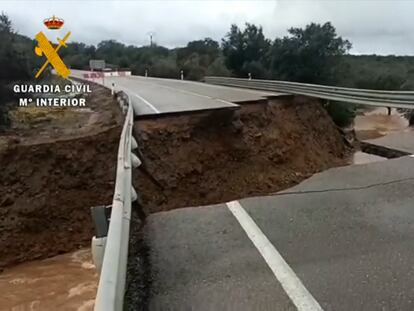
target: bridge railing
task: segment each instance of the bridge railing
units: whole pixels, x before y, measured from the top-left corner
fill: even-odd
[[[132,153],[133,149],[137,148],[137,143],[132,134],[134,115],[133,107],[127,94],[123,92],[119,92],[117,96],[119,104],[126,115],[121,134],[118,151],[115,187],[108,229],[104,251],[97,294],[95,302],[95,311],[115,311],[123,309],[123,305],[126,277],[128,250],[130,222],[131,216],[131,203],[137,199],[137,195],[132,185],[132,169],[140,165],[141,163],[137,156]]]
[[[254,89],[291,94],[303,95],[331,100],[376,106],[389,106],[403,108],[414,108],[414,91],[386,91],[348,88],[320,85],[274,80],[247,79],[223,77],[207,76],[204,82],[212,84]]]

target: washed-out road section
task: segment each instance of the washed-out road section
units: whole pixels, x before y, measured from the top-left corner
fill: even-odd
[[[366,140],[365,142],[379,146],[382,146],[387,148],[404,152],[414,154],[414,133],[413,129],[409,128],[404,131],[392,133],[376,139]]]
[[[156,213],[149,216],[143,230],[143,242],[149,250],[131,264],[148,261],[146,279],[129,277],[131,283],[141,283],[148,292],[147,300],[141,300],[142,296],[127,293],[127,309],[141,309],[145,303],[150,310],[322,310],[413,310],[414,282],[412,238],[414,231],[414,211],[412,207],[414,196],[414,160],[411,156],[377,163],[332,169],[316,175],[295,187],[271,196],[250,198],[213,206],[188,208]],[[138,114],[143,116],[199,110],[220,109],[237,109],[237,103],[265,100],[270,96],[280,96],[281,94],[214,86],[194,82],[138,77],[105,78],[103,84],[127,91]]]
[[[205,110],[220,109],[238,109],[238,103],[253,102],[257,102],[261,100],[265,100],[269,97],[284,95],[280,93],[250,90],[237,88],[211,85],[199,82],[180,80],[154,78],[138,76],[127,76],[123,77],[107,77],[93,80],[97,83],[102,84],[110,88],[114,85],[115,90],[122,90],[129,94],[137,116],[147,116]],[[86,71],[72,70],[72,77],[83,79]]]
[[[235,202],[213,206],[188,208],[153,214],[149,216],[143,234],[147,246],[150,265],[148,276],[150,280],[148,305],[150,310],[336,310],[412,310],[414,297],[414,278],[412,238],[414,234],[414,212],[412,205],[414,198],[414,157],[405,157],[382,162],[331,169],[315,175],[297,186],[271,196],[248,198],[236,202],[246,214],[239,219],[231,209]],[[134,309],[143,302],[129,298],[129,308]],[[143,282],[137,278],[134,282]]]

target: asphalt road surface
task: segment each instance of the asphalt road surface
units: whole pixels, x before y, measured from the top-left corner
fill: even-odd
[[[414,131],[411,127],[405,131],[398,132],[392,133],[382,137],[376,139],[366,140],[366,142],[377,145],[386,147],[390,149],[393,149],[414,154]]]
[[[414,310],[414,250],[413,246],[414,226],[414,157],[406,157],[376,163],[331,169],[314,176],[295,187],[272,196],[251,198],[214,206],[182,209],[150,215],[144,230],[145,240],[149,248],[150,272],[151,278],[149,310],[348,310]]]
[[[122,90],[129,94],[136,114],[142,116],[201,110],[220,109],[238,109],[237,103],[265,100],[269,97],[273,97],[283,95],[282,93],[277,93],[211,85],[199,82],[175,80],[171,79],[147,78],[140,76],[131,76],[127,77],[105,77],[103,81],[101,78],[94,81],[110,88],[114,82],[115,90]],[[83,78],[84,71],[72,70],[72,77]]]

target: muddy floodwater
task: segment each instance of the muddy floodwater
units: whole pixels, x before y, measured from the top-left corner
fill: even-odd
[[[395,109],[392,109],[391,115],[388,115],[388,108],[382,107],[366,111],[362,114],[357,116],[354,121],[354,127],[357,138],[362,141],[374,139],[391,134],[397,133],[410,132],[414,134],[413,127],[410,127],[407,119]],[[375,155],[357,151],[350,160],[350,164],[362,164],[387,160],[385,158]],[[394,135],[397,139],[399,137]]]
[[[358,139],[363,140],[373,139],[381,137],[394,132],[405,131],[411,131],[408,120],[400,113],[398,113],[394,108],[391,115],[387,115],[388,109],[383,107],[364,112],[362,115],[357,115],[354,122],[354,126]]]
[[[382,107],[366,111],[362,114],[357,116],[354,121],[354,127],[356,135],[359,140],[367,140],[374,139],[393,133],[413,131],[409,124],[408,120],[400,113],[397,110],[393,109],[391,115],[388,115],[388,108]],[[386,158],[372,154],[365,153],[360,151],[355,152],[350,160],[350,164],[362,164],[386,160]]]
[[[168,119],[164,124],[148,122],[140,127],[149,138],[141,140],[141,144],[145,149],[147,155],[155,154],[150,159],[167,159],[176,166],[171,170],[159,171],[159,163],[153,162],[151,167],[156,167],[157,179],[165,181],[165,185],[173,185],[174,191],[169,192],[169,196],[160,194],[160,188],[142,178],[138,179],[141,183],[138,189],[144,194],[145,203],[152,212],[186,206],[204,205],[231,200],[235,198],[253,194],[258,195],[274,192],[296,184],[316,172],[345,163],[345,148],[341,137],[331,121],[323,111],[317,115],[321,117],[315,122],[315,109],[323,109],[316,105],[308,105],[298,124],[296,110],[289,104],[275,106],[270,118],[262,110],[261,105],[244,107],[243,121],[246,129],[242,138],[230,126],[213,129],[200,121],[211,120],[201,115],[195,122],[193,117],[182,126],[182,119]],[[65,310],[83,311],[93,310],[98,280],[98,275],[92,262],[90,249],[83,249],[43,260],[36,260],[5,269],[0,275],[0,310],[24,311]],[[386,108],[379,108],[357,116],[355,123],[355,130],[360,140],[377,138],[392,132],[409,130],[407,120],[395,111],[388,117]],[[15,243],[16,253],[25,251],[22,245],[30,250],[33,242],[24,244],[29,234],[16,227],[11,237],[19,237]],[[361,164],[385,160],[385,158],[357,151],[349,161],[353,164]],[[47,243],[43,243],[42,255],[49,253],[56,254],[62,240],[54,240],[48,235]],[[79,229],[79,236],[75,241],[81,241],[90,236],[90,229],[81,230],[89,224],[85,223]],[[216,163],[217,168],[224,169],[219,175],[210,174],[213,170],[203,163]],[[113,147],[107,154],[115,154],[119,133],[114,131],[112,142]],[[92,205],[87,200],[87,204],[81,202],[77,219],[84,219],[84,206]],[[108,191],[104,189],[101,197],[93,198],[94,202],[106,201]],[[113,175],[109,173],[105,185],[113,191],[113,186],[110,182]],[[197,182],[203,173],[205,177],[204,189]],[[49,216],[51,210],[56,211],[59,206],[51,206],[43,214]],[[212,192],[211,189],[231,189],[235,192]],[[292,153],[306,155],[306,158],[285,156]],[[111,172],[111,163],[117,162],[109,158],[106,171]],[[4,259],[10,254],[10,248],[4,246]],[[69,226],[72,233],[77,231],[69,221],[63,225]],[[256,167],[252,168],[251,154],[254,154]],[[102,180],[102,176],[91,178],[85,180]],[[257,120],[261,120],[262,127],[257,126]],[[172,137],[171,132],[175,135],[174,140],[165,137]],[[192,135],[196,135],[196,140],[189,139]],[[207,132],[201,125],[210,128]],[[84,145],[80,145],[79,150],[83,150]],[[180,180],[172,184],[170,180]],[[84,195],[89,200],[90,193]],[[190,201],[197,197],[200,201]],[[52,150],[61,150],[53,146]],[[54,180],[48,184],[57,184]],[[10,257],[10,263],[16,258]],[[9,175],[14,177],[14,171]],[[226,183],[232,186],[226,188]],[[279,169],[283,163],[283,170]],[[279,149],[284,146],[283,152]],[[103,170],[100,166],[98,172]],[[192,130],[192,126],[198,130]],[[74,249],[73,245],[68,249]]]
[[[92,262],[90,249],[84,249],[74,252],[57,256],[44,260],[34,261],[15,266],[9,269],[5,269],[0,275],[0,310],[26,311],[65,310],[73,310],[82,311],[93,310],[94,300],[96,294],[98,278],[95,268]]]

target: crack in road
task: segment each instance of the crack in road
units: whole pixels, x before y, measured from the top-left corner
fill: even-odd
[[[348,191],[363,190],[380,186],[384,186],[408,181],[414,181],[414,177],[410,177],[408,178],[398,179],[386,182],[376,183],[368,185],[355,187],[334,188],[315,190],[298,191],[282,192],[273,193],[268,196],[271,196],[295,195],[307,194],[318,193],[323,193],[341,191]]]

